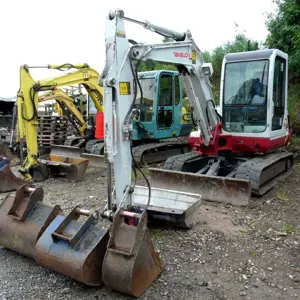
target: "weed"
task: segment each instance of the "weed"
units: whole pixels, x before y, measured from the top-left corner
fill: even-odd
[[[249,252],[251,256],[256,257],[257,255],[257,251],[253,250],[252,250]]]
[[[284,224],[284,226],[283,231],[288,234],[291,234],[296,232],[296,230],[292,224]]]
[[[285,187],[283,183],[281,183],[279,184],[279,188],[278,192],[277,197],[280,201],[285,202],[289,201],[288,196],[287,198]]]

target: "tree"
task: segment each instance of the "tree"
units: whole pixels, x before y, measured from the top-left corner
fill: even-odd
[[[273,0],[277,5],[277,9],[275,13],[269,14],[266,21],[266,25],[269,33],[264,44],[269,48],[276,48],[283,51],[289,55],[289,89],[288,108],[292,127],[295,133],[300,133],[300,105],[298,100],[300,97],[300,0]]]
[[[151,60],[147,60],[140,63],[139,71],[141,72],[155,70],[172,70],[176,71],[177,70],[176,67],[170,64],[157,63],[157,62]],[[163,37],[162,41],[163,43],[172,42],[173,40],[172,38],[168,37]]]
[[[289,66],[290,74],[289,78],[291,82],[299,82],[300,70],[300,0],[273,0],[277,5],[277,9],[275,13],[269,14],[267,18],[266,25],[269,32],[265,44],[270,48],[277,48],[289,54]]]
[[[236,26],[236,33],[235,37],[233,41],[228,41],[222,45],[214,49],[211,53],[207,51],[203,52],[204,61],[212,63],[213,67],[213,74],[211,78],[213,87],[214,101],[219,105],[220,91],[220,84],[221,78],[222,62],[225,55],[229,53],[257,50],[259,49],[259,43],[250,39],[246,37],[245,33],[239,32],[237,24]]]

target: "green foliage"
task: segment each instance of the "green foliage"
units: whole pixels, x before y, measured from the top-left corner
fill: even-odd
[[[287,234],[291,234],[296,232],[296,230],[292,224],[284,224],[284,226],[283,231]]]
[[[292,127],[295,133],[300,133],[300,105],[298,102],[300,95],[300,24],[300,1],[294,0],[273,0],[277,5],[277,10],[273,13],[268,15],[266,25],[269,33],[265,42],[265,45],[270,48],[277,48],[285,52],[289,55],[289,87],[288,108]]]
[[[233,41],[229,41],[218,47],[214,49],[211,53],[207,51],[203,51],[203,57],[205,62],[212,62],[214,72],[211,78],[212,87],[214,96],[214,100],[216,104],[219,104],[220,94],[221,70],[222,68],[222,63],[224,56],[228,53],[248,51],[253,50],[257,50],[259,47],[259,42],[248,39],[244,32],[239,31],[238,25],[236,25],[236,33],[235,37]],[[173,65],[159,63],[149,60],[146,61],[141,63],[140,66],[139,71],[162,70],[162,69],[169,70],[177,70]],[[170,42],[173,40],[170,38],[163,38],[162,42]],[[185,105],[188,110],[189,107],[188,102]],[[183,97],[186,97],[185,91],[183,91]]]
[[[279,184],[279,188],[277,196],[280,201],[285,202],[289,201],[289,200],[286,194],[286,190],[284,185],[285,184],[281,183]]]
[[[277,5],[277,10],[274,14],[269,14],[266,23],[267,28],[269,32],[265,44],[270,48],[277,48],[289,54],[289,62],[290,78],[289,78],[291,82],[298,81],[299,83],[300,69],[300,2],[297,0],[273,0]]]
[[[151,60],[147,60],[147,61],[144,62],[144,61],[140,63],[139,71],[141,72],[155,70],[172,70],[176,71],[176,67],[172,66],[174,65],[167,64],[157,63]]]
[[[228,41],[222,45],[216,48],[210,53],[206,51],[203,54],[205,62],[212,62],[214,72],[211,79],[213,88],[214,97],[214,101],[219,105],[220,95],[220,84],[221,78],[222,62],[225,55],[229,53],[241,52],[255,50],[259,50],[259,42],[248,39],[246,35],[238,30],[238,25],[236,25],[236,33],[235,37],[233,41]]]
[[[257,251],[256,250],[252,250],[249,252],[251,256],[256,257],[257,255]]]

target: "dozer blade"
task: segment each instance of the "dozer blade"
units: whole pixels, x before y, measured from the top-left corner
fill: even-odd
[[[89,166],[103,168],[107,167],[106,166],[104,159],[104,155],[99,155],[82,152],[82,150],[80,147],[61,145],[51,145],[51,154],[56,155],[75,158],[80,158],[89,160]]]
[[[64,177],[72,181],[78,181],[83,180],[86,170],[90,162],[86,159],[67,156],[63,156],[52,154],[50,152],[49,159],[45,159],[43,158],[39,159],[40,163],[47,167],[47,169],[53,177]]]
[[[104,155],[99,155],[87,153],[82,153],[81,156],[81,158],[88,159],[89,161],[89,166],[100,168],[106,168],[106,165]]]
[[[102,284],[102,265],[109,237],[108,230],[96,227],[95,224],[98,219],[98,212],[91,213],[76,206],[67,217],[57,216],[45,231],[36,244],[36,254],[35,258],[37,263],[42,266],[46,267],[66,276],[73,278],[75,280],[91,286],[98,286]],[[77,220],[82,215],[88,216],[87,220],[83,223]]]
[[[123,208],[119,208],[114,217],[112,230],[103,263],[102,276],[104,284],[112,289],[132,296],[139,297],[161,273],[164,267],[164,263],[155,250],[153,242],[147,226],[147,215],[145,210],[142,214],[138,214],[125,211]],[[126,224],[125,218],[133,219],[134,223],[138,222],[138,226]]]
[[[134,191],[131,195],[131,202],[133,206],[139,207],[143,210],[147,209],[149,220],[160,220],[169,223],[174,227],[187,228],[192,228],[198,219],[201,202],[201,195],[189,193],[151,187],[151,195],[149,204],[148,206],[149,196],[149,192],[148,187],[139,186],[135,186]]]
[[[30,182],[28,182],[14,175],[9,166],[9,162],[8,162],[1,168],[0,169],[0,192],[9,192],[17,190],[18,188],[24,184],[28,183],[32,183]],[[1,161],[1,163],[3,162],[4,164],[4,161]]]
[[[51,150],[50,154],[62,156],[71,157],[75,157],[79,158],[81,156],[82,150],[80,147],[72,146],[61,145],[51,144]]]
[[[209,176],[198,174],[176,171],[166,170],[154,168],[149,168],[151,179],[151,186],[158,188],[165,188],[169,190],[201,194],[203,200],[220,202],[240,206],[247,206],[251,196],[251,182],[247,180],[213,176]]]
[[[43,203],[42,204],[43,194],[43,188],[33,188],[28,185],[23,185],[17,190],[15,195],[9,194],[2,203],[0,207],[0,245],[31,258],[34,258],[35,250],[35,246],[38,239],[47,227],[57,215],[62,213],[62,212],[59,206],[51,207]]]

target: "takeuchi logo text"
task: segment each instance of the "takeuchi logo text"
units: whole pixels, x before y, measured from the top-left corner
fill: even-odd
[[[173,52],[175,57],[188,58],[190,58],[190,54],[189,53],[181,52]]]

